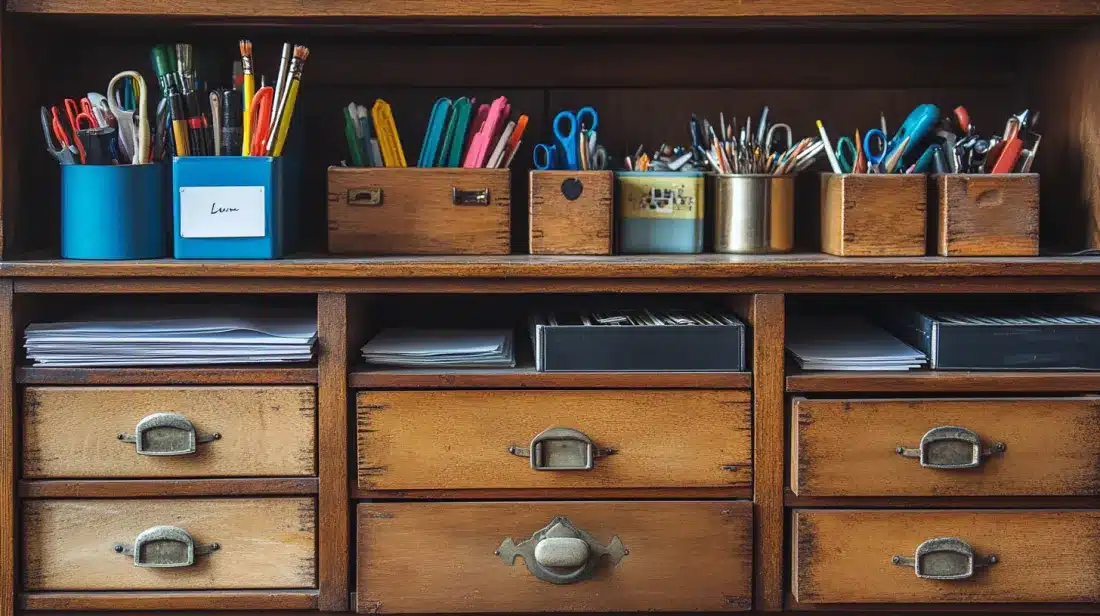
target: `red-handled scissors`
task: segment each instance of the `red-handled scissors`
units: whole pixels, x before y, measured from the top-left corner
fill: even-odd
[[[252,141],[250,145],[250,151],[252,156],[263,156],[266,151],[266,143],[270,133],[271,116],[274,103],[273,99],[274,93],[273,87],[265,86],[256,91],[250,106],[250,111],[252,131]]]
[[[69,112],[69,102],[73,104],[75,110],[75,101],[66,98],[65,105],[73,137],[71,141],[68,137],[68,134],[60,118],[59,110],[56,106],[52,107],[52,123],[57,139],[66,146],[70,144],[75,145],[78,153],[81,164],[86,164],[86,152],[83,145],[77,133],[79,129],[79,119],[83,114],[79,113],[74,115]]]

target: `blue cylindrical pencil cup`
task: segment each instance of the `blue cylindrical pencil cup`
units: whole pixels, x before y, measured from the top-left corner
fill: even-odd
[[[110,260],[159,258],[167,256],[166,229],[165,225],[166,203],[165,164],[136,165],[65,165],[61,167],[61,257],[71,259]]]

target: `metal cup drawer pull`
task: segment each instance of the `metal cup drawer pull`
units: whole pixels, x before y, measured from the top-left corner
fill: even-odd
[[[614,454],[616,450],[609,448],[598,448],[590,438],[581,432],[570,428],[553,427],[543,431],[533,438],[529,447],[525,448],[513,444],[508,447],[509,454],[529,458],[532,469],[542,471],[589,470],[593,468],[595,458]]]
[[[148,416],[139,421],[132,436],[121,433],[116,436],[120,442],[136,444],[136,451],[139,455],[156,456],[177,456],[194,454],[197,449],[197,444],[210,442],[221,438],[220,432],[207,435],[198,435],[195,427],[185,416],[175,413],[157,413]]]
[[[948,537],[931,539],[919,544],[913,558],[897,555],[893,556],[891,561],[894,565],[914,568],[916,576],[923,579],[942,580],[960,580],[972,578],[976,568],[987,567],[997,563],[998,559],[995,555],[977,556],[971,546],[960,538]]]
[[[979,436],[974,432],[964,428],[951,426],[941,426],[929,430],[922,438],[918,448],[896,447],[896,453],[904,457],[919,458],[921,467],[940,469],[966,469],[980,466],[983,458],[1003,453],[1007,446],[1002,442],[994,442],[989,448],[983,447]]]
[[[589,578],[605,555],[613,566],[618,564],[629,552],[615,535],[607,546],[601,545],[591,534],[576,528],[565,516],[555,516],[548,525],[517,545],[511,538],[506,538],[495,552],[507,565],[512,566],[517,556],[522,556],[529,571],[538,579],[556,584],[570,584]]]
[[[148,568],[178,568],[192,566],[195,561],[195,556],[209,554],[220,549],[220,544],[196,545],[191,535],[183,529],[172,526],[155,526],[142,532],[137,536],[133,545],[115,544],[112,549],[117,553],[133,557],[134,566]]]

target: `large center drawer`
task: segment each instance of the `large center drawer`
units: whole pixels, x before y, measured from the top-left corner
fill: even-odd
[[[157,477],[308,476],[315,474],[316,395],[313,386],[249,386],[245,387],[28,387],[24,393],[24,476],[28,478],[126,478]]]
[[[796,510],[793,515],[794,534],[793,591],[799,603],[932,603],[1097,602],[1100,598],[1100,511],[1074,510],[988,510],[980,511],[906,510],[902,511]]]
[[[792,415],[791,490],[800,496],[954,496],[1100,495],[1100,397],[1075,398],[952,399],[793,399]]]
[[[358,487],[379,490],[571,488],[745,488],[751,486],[751,409],[749,392],[665,390],[518,391],[428,391],[362,392],[358,394]],[[543,434],[550,427],[564,430]]]
[[[24,586],[31,591],[305,588],[316,587],[316,510],[314,498],[255,498],[247,499],[47,500],[25,501],[23,512]]]
[[[748,502],[682,502],[432,503],[375,503],[358,505],[358,556],[357,611],[373,613],[672,611],[723,611],[751,609],[752,569],[752,505]]]

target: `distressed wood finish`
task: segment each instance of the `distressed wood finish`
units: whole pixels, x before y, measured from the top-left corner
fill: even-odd
[[[13,383],[13,371],[15,360],[15,330],[17,326],[13,308],[13,288],[11,280],[0,280],[0,616],[14,616],[14,598],[18,566],[17,521],[15,485],[18,450],[18,417]]]
[[[794,368],[787,371],[786,386],[788,392],[858,392],[931,393],[947,392],[960,393],[983,393],[1058,392],[1063,393],[1100,391],[1100,374],[1093,372],[1070,372],[1044,371],[1026,372],[1008,371],[986,372],[922,370],[873,372],[805,371]]]
[[[366,8],[356,0],[315,0],[307,4],[294,0],[272,0],[259,9],[245,0],[205,1],[182,5],[166,0],[93,0],[87,3],[76,0],[8,0],[8,11],[23,12],[77,14],[102,14],[235,17],[437,17],[528,17],[551,16],[661,17],[876,16],[888,17],[960,16],[1092,16],[1100,14],[1100,8],[1086,0],[1068,0],[1037,4],[1028,0],[1002,0],[974,4],[963,0],[880,2],[801,0],[782,3],[730,3],[719,0],[708,0],[688,6],[674,5],[656,0],[596,2],[581,3],[567,10],[551,0],[501,0],[455,3],[444,0],[381,0]]]
[[[347,377],[349,360],[359,347],[349,344],[365,318],[359,303],[346,295],[326,293],[318,296],[318,334],[317,351],[319,371],[318,402],[318,459],[319,481],[318,506],[318,566],[319,608],[324,611],[343,611],[348,609],[349,568],[351,559],[350,538],[351,513],[348,500],[349,434],[350,408]]]
[[[280,478],[180,479],[98,480],[55,480],[21,481],[19,485],[19,495],[23,498],[139,498],[162,497],[231,496],[297,495],[318,494],[318,480],[312,477],[291,479]]]
[[[747,391],[687,391],[621,390],[617,391],[518,391],[362,392],[358,394],[358,484],[360,489],[399,490],[646,488],[744,488],[752,484],[751,408]],[[509,454],[509,446],[527,447],[534,436],[551,426],[577,429],[592,439],[597,447],[614,449],[615,454],[595,459],[592,471],[534,471],[528,459]]]
[[[315,384],[317,380],[317,368],[313,366],[306,367],[254,366],[219,366],[214,369],[208,367],[104,368],[69,368],[22,366],[16,370],[16,382],[22,384],[47,385],[245,385],[268,384]]]
[[[127,500],[37,500],[24,503],[24,587],[28,590],[143,590],[305,588],[316,587],[316,505],[313,498],[267,498],[263,499]],[[132,544],[138,533],[163,523],[185,529],[201,544],[220,543],[221,549],[207,556],[197,556],[193,567],[161,569],[134,567],[132,558],[112,551],[114,543]]]
[[[328,248],[334,253],[371,254],[508,254],[511,249],[510,225],[511,191],[509,170],[429,168],[353,168],[331,167],[328,172]],[[455,190],[460,191],[488,190],[490,203],[486,206],[453,204]],[[375,206],[349,204],[349,195],[369,189],[382,189],[382,204]]]
[[[821,244],[823,253],[846,257],[900,257],[925,255],[926,249],[927,201],[927,178],[923,175],[822,174],[821,179]]]
[[[357,611],[373,613],[661,611],[722,611],[751,609],[752,566],[751,505],[746,502],[679,502],[437,503],[376,503],[358,505],[359,533]],[[556,516],[563,516],[605,545],[617,536],[629,552],[614,568],[604,561],[595,571],[593,579],[571,585],[556,585],[534,578],[519,557],[511,567],[493,553],[507,537],[518,543],[548,524]]]
[[[614,247],[612,233],[614,218],[613,196],[614,186],[614,173],[609,171],[533,171],[529,175],[529,250],[532,255],[611,255]]]
[[[650,389],[751,389],[753,376],[747,372],[621,372],[617,373],[599,372],[539,372],[529,365],[510,369],[463,369],[447,370],[404,368],[380,368],[372,367],[357,370],[348,376],[351,388],[374,389],[488,389],[533,388]]]
[[[933,181],[937,215],[935,224],[937,253],[942,256],[958,257],[1007,256],[1037,256],[1039,252],[1039,174],[947,174],[934,176]]]
[[[316,473],[316,395],[313,386],[275,386],[269,387],[29,387],[24,390],[23,416],[24,434],[24,478],[238,477],[275,476],[304,476]],[[199,435],[220,434],[217,440],[197,445],[195,454],[183,456],[139,456],[133,443],[120,443],[118,434],[135,435],[135,426],[146,416],[161,412],[180,413],[191,421]]]
[[[117,611],[133,615],[135,611],[153,611],[157,613],[167,610],[207,610],[212,615],[223,614],[225,610],[280,610],[280,615],[289,615],[285,610],[316,610],[319,592],[315,590],[257,590],[211,591],[205,591],[57,592],[24,593],[21,597],[21,607],[26,610],[56,610],[68,612],[76,610]]]
[[[1007,510],[957,511],[905,510],[886,511],[818,510],[796,510],[793,515],[794,545],[793,593],[800,603],[1014,603],[1045,602],[1084,603],[1100,601],[1100,561],[1095,558],[1100,536],[1100,512],[1092,510],[1011,511]],[[970,580],[938,581],[917,578],[912,567],[893,566],[890,559],[897,554],[911,558],[920,543],[936,537],[956,537],[968,542],[979,556],[996,555],[1000,562],[990,567],[977,570]]]
[[[942,399],[826,400],[795,398],[792,403],[791,438],[791,490],[801,496],[1079,496],[1100,494],[1100,398],[976,399]],[[896,447],[916,448],[926,431],[939,426],[959,426],[979,434],[984,448],[1003,441],[1007,451],[985,458],[977,469],[941,470],[921,467],[919,460],[897,455]]]

